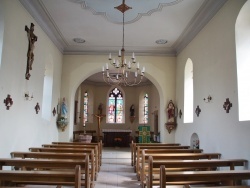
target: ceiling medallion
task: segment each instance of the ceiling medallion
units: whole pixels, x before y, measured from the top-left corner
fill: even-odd
[[[76,43],[85,43],[85,40],[81,38],[73,38],[73,41]]]
[[[166,44],[168,41],[164,39],[158,39],[160,40],[156,40],[156,44]]]

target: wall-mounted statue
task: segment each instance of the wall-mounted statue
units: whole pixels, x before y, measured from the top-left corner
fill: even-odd
[[[167,111],[167,119],[168,119],[166,124],[165,124],[167,129],[170,134],[172,130],[175,129],[177,124],[176,123],[176,109],[174,104],[172,100],[170,100],[167,106],[166,113]]]

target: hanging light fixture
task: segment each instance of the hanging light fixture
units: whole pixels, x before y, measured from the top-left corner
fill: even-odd
[[[144,76],[145,71],[145,67],[144,66],[141,70],[139,62],[136,62],[136,58],[134,53],[132,54],[131,61],[126,61],[125,57],[124,40],[124,14],[127,10],[131,9],[133,9],[125,4],[125,0],[123,0],[122,4],[114,8],[122,12],[123,16],[123,23],[122,21],[123,29],[122,48],[123,49],[119,50],[118,57],[118,59],[112,59],[111,52],[109,55],[109,63],[105,63],[107,65],[102,67],[103,78],[105,82],[111,85],[117,85],[132,86],[140,84]],[[113,68],[115,70],[109,70],[109,66]]]

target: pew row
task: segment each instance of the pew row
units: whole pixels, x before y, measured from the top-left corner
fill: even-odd
[[[100,163],[101,166],[102,162],[102,154],[103,144],[101,139],[100,142],[96,143],[90,143],[74,142],[52,142],[52,144],[63,145],[97,145],[98,147],[99,154],[100,156],[99,155]]]
[[[160,168],[160,188],[165,188],[167,184],[168,185],[179,184],[184,185],[187,187],[188,185],[197,184],[210,183],[215,182],[219,182],[219,185],[230,186],[237,185],[237,182],[240,181],[245,180],[249,180],[250,178],[250,170],[234,170],[224,171],[226,170],[220,171],[196,171],[176,172],[170,172],[166,171],[165,167],[163,164]]]
[[[134,164],[134,160],[136,156],[136,147],[139,146],[180,146],[180,144],[176,143],[170,143],[166,144],[160,143],[136,143],[132,141],[130,145],[131,153],[131,165],[134,166],[135,162]]]
[[[136,167],[136,171],[138,179],[139,181],[140,179],[141,172],[146,166],[146,164],[150,155],[151,156],[155,159],[158,160],[171,160],[169,159],[175,160],[179,159],[180,160],[190,160],[209,159],[218,159],[222,156],[221,155],[220,153],[165,153],[167,154],[161,153],[153,153],[147,154],[143,149],[142,153],[142,157],[141,162],[137,163]]]
[[[100,159],[101,161],[100,156],[98,150],[98,146],[96,145],[69,145],[59,144],[61,145],[55,144],[43,144],[42,147],[47,148],[66,148],[64,149],[68,148],[83,149],[93,149],[94,151],[94,155],[96,163],[96,171],[98,171],[99,173],[100,167],[100,163],[101,165]]]
[[[144,153],[149,155],[150,154],[155,154],[155,153],[159,154],[163,153],[161,154],[174,153],[201,153],[204,151],[201,149],[181,149],[183,148],[179,149],[168,149],[156,148],[158,147],[154,148],[147,148],[145,149],[140,147],[142,146],[138,146],[137,151],[137,157],[136,161],[135,171],[136,172],[138,168],[137,169],[136,167],[138,167],[139,163],[141,163],[142,155],[142,151],[144,151]]]
[[[98,163],[95,162],[94,151],[92,149],[70,148],[48,148],[36,147],[32,147],[28,149],[30,150],[28,151],[35,152],[46,152],[51,153],[49,152],[56,153],[79,153],[79,154],[83,153],[83,154],[85,153],[90,155],[90,165],[91,169],[93,169],[91,174],[93,173],[92,177],[91,175],[92,181],[96,180],[97,176]]]
[[[90,177],[92,182],[96,179],[97,175],[97,173],[95,169],[93,154],[93,153],[90,155],[86,153],[65,153],[47,152],[28,152],[15,151],[11,152],[11,158],[15,158],[30,159],[63,159],[80,160],[84,160],[86,156],[90,156],[90,160],[89,164],[90,170]]]
[[[181,145],[177,146],[157,146],[152,145],[148,146],[137,146],[134,148],[133,155],[133,163],[134,163],[133,165],[135,169],[137,168],[135,168],[138,156],[137,153],[138,155],[138,149],[188,149],[191,147],[187,146],[179,146]]]
[[[0,170],[0,179],[2,186],[10,186],[8,185],[11,181],[12,184],[20,183],[25,184],[30,184],[35,185],[33,184],[40,185],[60,185],[73,186],[76,188],[81,188],[81,169],[80,165],[77,165],[74,170],[75,171],[64,172],[66,171],[20,171],[4,170]]]
[[[200,160],[154,160],[152,156],[149,156],[148,163],[148,167],[143,169],[142,173],[141,174],[141,179],[142,187],[146,186],[151,188],[153,186],[158,185],[159,187],[160,183],[159,175],[160,173],[160,166],[164,165],[166,169],[166,171],[191,171],[212,170],[216,170],[220,167],[226,167],[230,169],[231,170],[235,170],[235,167],[238,166],[244,167],[247,162],[247,160],[243,159],[222,159]]]

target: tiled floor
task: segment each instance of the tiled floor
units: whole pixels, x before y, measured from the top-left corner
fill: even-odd
[[[116,187],[125,188],[139,188],[140,186],[139,182],[137,179],[132,166],[131,165],[131,157],[130,148],[103,148],[102,164],[100,172],[98,174],[97,180],[95,183],[95,188],[112,188]]]

